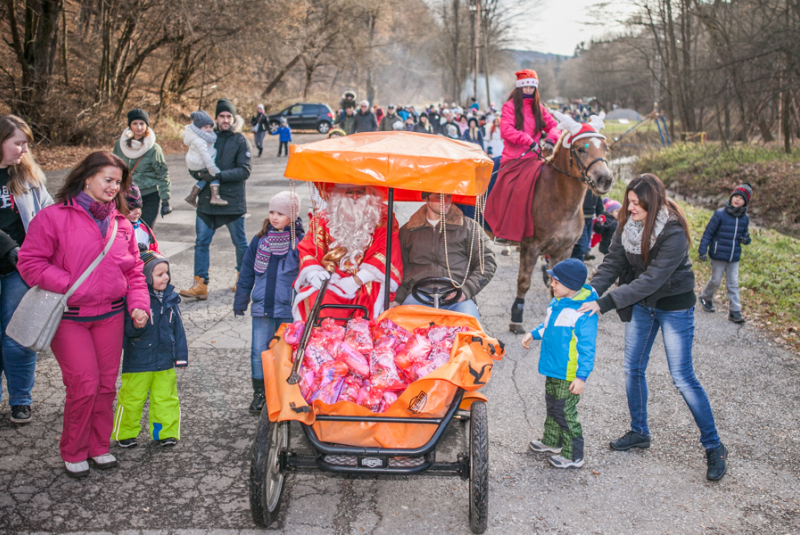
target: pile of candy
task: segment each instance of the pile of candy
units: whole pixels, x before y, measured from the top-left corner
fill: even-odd
[[[332,318],[326,318],[312,332],[304,352],[300,385],[303,396],[309,404],[316,400],[331,404],[341,401],[350,401],[377,413],[385,412],[411,383],[425,376],[448,362],[457,333],[468,330],[468,327],[446,327],[434,325],[409,331],[387,319],[375,324],[360,318],[349,320],[346,328],[336,324]],[[287,327],[283,340],[294,346],[293,361],[305,327],[301,320]]]

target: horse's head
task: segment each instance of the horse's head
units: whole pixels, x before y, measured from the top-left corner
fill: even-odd
[[[559,121],[559,127],[563,132],[554,155],[563,151],[568,154],[570,173],[579,172],[579,178],[586,183],[597,195],[603,195],[609,192],[613,184],[614,179],[607,161],[608,146],[604,137],[599,133],[604,126],[603,122],[604,112],[599,116],[593,115],[588,123],[578,123],[568,116],[557,112],[552,113]]]

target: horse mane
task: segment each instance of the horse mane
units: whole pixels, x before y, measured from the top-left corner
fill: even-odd
[[[553,151],[551,155],[545,158],[545,161],[552,163],[560,153],[559,150],[568,150],[567,148],[563,147],[563,143],[566,138],[569,134],[569,132],[565,130],[562,133],[554,147]]]

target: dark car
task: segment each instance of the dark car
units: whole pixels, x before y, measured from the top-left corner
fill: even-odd
[[[269,114],[269,125],[272,132],[276,131],[280,124],[280,119],[285,118],[292,129],[309,130],[314,129],[324,134],[329,131],[334,120],[333,112],[327,105],[320,103],[296,103],[275,114]]]

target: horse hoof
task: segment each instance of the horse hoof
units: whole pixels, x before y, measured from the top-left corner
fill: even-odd
[[[511,255],[511,251],[510,246],[507,246],[502,249],[501,254],[503,256],[509,256]]]
[[[509,331],[515,334],[526,334],[527,332],[522,323],[515,323],[513,322],[509,324]]]

